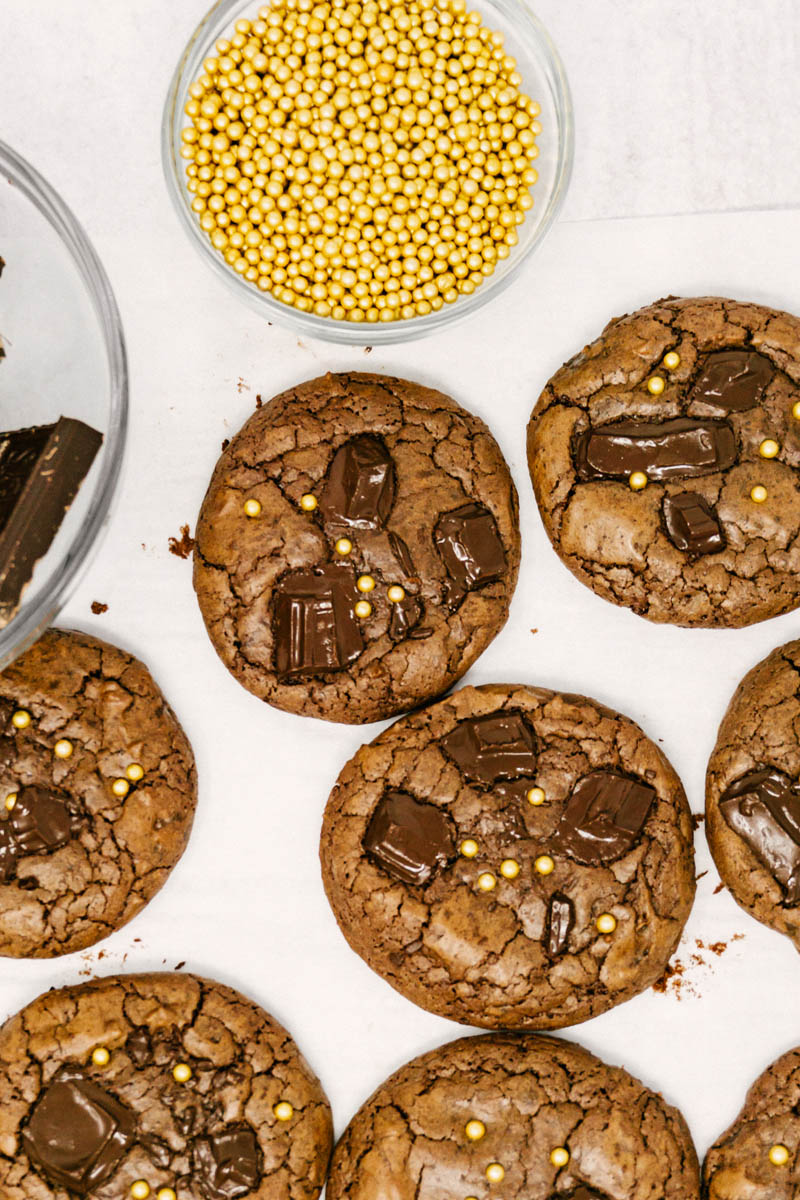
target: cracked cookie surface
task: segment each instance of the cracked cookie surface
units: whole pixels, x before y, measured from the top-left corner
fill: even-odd
[[[491,1194],[539,1200],[699,1200],[698,1162],[686,1124],[679,1112],[622,1069],[608,1065],[575,1044],[537,1035],[494,1034],[458,1040],[413,1060],[390,1077],[358,1111],[335,1148],[326,1194],[329,1200],[466,1200]]]
[[[599,338],[555,372],[536,404],[528,428],[528,461],[536,497],[547,534],[567,568],[599,595],[652,620],[687,626],[740,627],[792,610],[800,603],[800,319],[784,312],[716,297],[664,300],[609,323]]]
[[[73,952],[93,944],[133,918],[158,891],[185,849],[194,816],[197,786],[193,753],[185,734],[146,667],[130,654],[80,632],[51,629],[0,675],[0,954],[19,957],[47,957]]]
[[[706,835],[721,878],[737,902],[759,921],[789,937],[800,951],[800,707],[800,641],[793,641],[773,651],[746,675],[735,692],[721,724],[708,767],[706,783]]]
[[[409,999],[443,1017],[487,1028],[561,1028],[593,1017],[647,988],[663,974],[690,910],[695,890],[691,820],[681,782],[663,754],[632,721],[587,698],[530,687],[492,685],[462,689],[435,705],[403,717],[355,755],[340,773],[325,810],[320,845],[323,882],[334,914],[349,944],[373,969]]]
[[[800,1047],[783,1055],[766,1069],[750,1087],[742,1110],[727,1131],[721,1135],[707,1153],[703,1167],[704,1195],[710,1200],[795,1200],[800,1194]]]
[[[5,1200],[66,1200],[66,1196],[116,1200],[138,1194],[196,1200],[315,1200],[323,1184],[331,1148],[331,1111],[319,1083],[287,1031],[252,1001],[226,986],[190,975],[164,973],[110,977],[44,994],[0,1028],[0,1189]]]
[[[282,710],[359,724],[391,716],[440,695],[466,671],[505,623],[517,575],[520,554],[516,491],[500,450],[485,424],[442,393],[406,381],[375,374],[326,375],[287,391],[256,410],[219,458],[199,515],[194,558],[194,586],[211,641],[225,665],[248,690]]]

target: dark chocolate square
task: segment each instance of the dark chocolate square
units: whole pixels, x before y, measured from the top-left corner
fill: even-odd
[[[193,1148],[193,1163],[195,1178],[205,1196],[210,1200],[237,1200],[256,1188],[261,1181],[260,1154],[257,1138],[251,1128],[238,1127],[197,1138]]]
[[[428,883],[437,867],[445,865],[454,853],[454,837],[450,818],[434,804],[418,800],[403,792],[389,791],[381,798],[369,823],[363,842],[365,852],[394,878],[406,883],[418,885]]]
[[[450,577],[461,591],[470,591],[484,584],[500,579],[506,571],[505,552],[494,517],[488,508],[474,502],[470,502],[457,509],[440,516],[434,529],[434,541]]]
[[[502,712],[480,717],[468,718],[459,722],[452,731],[441,739],[441,745],[466,777],[487,784],[500,780],[510,780],[533,776],[537,765],[537,752],[535,735],[523,717],[517,712]]]
[[[278,675],[284,678],[302,674],[322,674],[343,669],[363,651],[362,635],[353,610],[357,595],[351,573],[343,568],[329,567],[316,571],[301,571],[284,576],[275,591],[273,601],[273,627],[275,643],[275,668]]]
[[[720,799],[719,808],[728,825],[740,836],[783,888],[789,904],[800,902],[800,796],[793,780],[781,771],[767,768],[746,775],[729,786]]]
[[[580,863],[591,866],[604,865],[617,859],[630,850],[638,839],[656,794],[652,786],[611,771],[598,770],[590,773],[577,782],[569,798],[554,836],[554,845]]]

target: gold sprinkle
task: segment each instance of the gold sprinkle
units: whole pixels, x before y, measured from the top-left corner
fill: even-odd
[[[342,556],[345,556],[350,554],[353,548],[352,543],[348,538],[338,538],[335,544],[335,549],[338,554]]]
[[[177,1195],[173,1188],[167,1187],[162,1187],[157,1193],[157,1200],[177,1200]]]
[[[94,1065],[101,1067],[108,1065],[111,1056],[109,1050],[105,1047],[97,1047],[92,1053],[91,1059]]]
[[[517,861],[513,859],[505,859],[500,866],[500,873],[505,878],[511,880],[517,877],[520,871],[520,867]]]
[[[782,1144],[774,1144],[770,1149],[768,1155],[770,1162],[774,1165],[779,1166],[783,1166],[788,1163],[790,1156],[788,1148]]]
[[[111,787],[112,793],[119,798],[124,798],[130,790],[130,785],[127,779],[122,778],[118,778],[113,781]]]
[[[147,1200],[151,1190],[149,1184],[144,1180],[136,1180],[131,1186],[130,1193],[134,1200]]]
[[[72,742],[68,739],[64,738],[58,740],[54,746],[54,754],[61,759],[68,759],[72,754],[74,748]]]
[[[775,439],[764,439],[759,446],[759,452],[760,456],[766,459],[771,459],[776,457],[780,450],[780,445]]]
[[[375,579],[370,575],[366,574],[360,576],[357,580],[357,587],[360,592],[365,593],[371,592],[376,587]]]
[[[613,933],[617,925],[617,919],[610,913],[602,913],[597,919],[595,923],[597,928],[600,933],[605,934]]]
[[[477,882],[479,889],[485,892],[488,892],[494,889],[496,885],[496,877],[490,872],[484,872],[479,875]]]
[[[300,506],[304,511],[309,512],[313,511],[317,508],[318,502],[316,497],[310,493],[306,493],[301,496],[300,501]]]
[[[15,791],[7,795],[5,801],[5,807],[7,811],[11,812],[17,804],[18,795]]]
[[[139,782],[144,776],[144,768],[138,763],[131,763],[126,769],[126,775],[129,780],[133,782]]]
[[[372,614],[372,606],[367,600],[359,600],[354,607],[354,612],[357,617],[361,619],[366,619]]]
[[[470,838],[463,841],[460,846],[460,853],[463,857],[471,859],[477,856],[479,849],[479,845],[477,841]]]
[[[535,870],[540,874],[544,875],[548,875],[553,872],[555,865],[553,858],[547,854],[537,857],[534,863]]]
[[[294,1113],[292,1105],[286,1101],[282,1101],[273,1106],[273,1112],[276,1118],[280,1121],[287,1121],[291,1119]]]
[[[472,1119],[465,1125],[465,1133],[467,1138],[471,1141],[477,1141],[483,1138],[486,1132],[485,1124],[480,1119]]]
[[[800,420],[800,400],[797,400],[792,407],[792,416],[796,419]]]
[[[675,370],[680,364],[681,360],[679,354],[673,350],[664,355],[663,364],[669,370]]]
[[[489,1182],[497,1183],[502,1182],[505,1176],[505,1171],[503,1166],[499,1163],[493,1162],[488,1165],[485,1172],[486,1177]]]
[[[179,1063],[174,1066],[172,1073],[176,1082],[181,1083],[186,1083],[191,1079],[193,1073],[191,1067],[185,1063]]]
[[[244,502],[243,508],[246,515],[251,518],[254,518],[259,516],[262,510],[261,503],[256,499],[249,499]]]
[[[755,485],[750,492],[750,497],[753,502],[758,503],[762,503],[767,500],[768,493],[766,488],[762,485]]]
[[[639,471],[635,471],[630,474],[628,482],[631,489],[635,491],[644,489],[647,485],[648,481],[648,477],[645,472]]]
[[[553,1149],[550,1154],[550,1160],[553,1165],[560,1168],[566,1166],[570,1159],[570,1154],[566,1147],[560,1146]]]
[[[539,806],[545,804],[546,796],[544,790],[540,787],[536,786],[528,790],[527,795],[527,799],[530,804],[534,806]]]
[[[28,711],[21,709],[14,712],[11,719],[13,727],[20,730],[27,728],[31,722],[31,716]]]
[[[665,388],[665,380],[659,376],[652,376],[647,382],[647,389],[653,396],[661,395]]]
[[[387,594],[391,603],[400,603],[405,597],[405,591],[403,587],[399,585],[394,585],[389,588]]]

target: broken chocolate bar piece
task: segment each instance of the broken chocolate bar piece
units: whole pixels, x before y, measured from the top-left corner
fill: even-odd
[[[521,714],[512,711],[465,719],[459,722],[452,731],[441,739],[441,745],[466,777],[487,784],[500,780],[512,780],[534,775],[536,769],[537,755],[535,735]]]
[[[474,502],[470,502],[439,517],[434,530],[434,541],[448,573],[458,592],[463,593],[501,578],[506,570],[505,553],[493,515],[487,508]]]
[[[663,506],[665,524],[669,536],[676,548],[695,556],[717,553],[725,548],[726,542],[717,516],[704,497],[695,492],[684,492],[676,495],[665,495]]]
[[[703,362],[701,372],[689,396],[689,402],[702,402],[730,412],[742,412],[759,404],[775,372],[774,366],[766,356],[756,351],[741,349],[715,351],[707,355]]]
[[[455,842],[450,818],[434,804],[417,800],[403,792],[389,791],[381,799],[371,819],[363,841],[364,850],[388,873],[402,882],[418,885],[427,883],[437,867],[445,865],[453,855]]]
[[[638,839],[656,794],[651,786],[611,771],[597,770],[581,778],[573,789],[554,835],[554,846],[583,865],[594,866],[609,864],[629,851]]]
[[[394,641],[400,641],[407,637],[420,621],[423,613],[422,603],[413,597],[406,595],[401,601],[392,603],[389,627],[389,636]]]
[[[347,442],[338,449],[329,467],[326,479],[319,498],[319,507],[325,521],[332,525],[357,530],[377,530],[383,527],[391,511],[395,493],[395,470],[393,460],[381,439],[372,435],[360,435]]]
[[[736,457],[736,442],[733,429],[727,422],[711,420],[700,421],[682,417],[662,422],[622,421],[587,430],[578,437],[575,446],[575,462],[578,475],[582,480],[626,478],[633,472],[644,472],[653,481],[702,476],[731,467]]]
[[[7,882],[14,877],[18,861],[24,857],[51,853],[68,842],[72,835],[72,823],[65,796],[37,786],[30,786],[21,789],[16,795],[16,800],[8,818],[0,822],[0,883]]]
[[[303,570],[290,573],[279,582],[274,594],[275,671],[283,679],[305,674],[321,674],[342,669],[357,658],[363,649],[363,641],[354,609],[357,593],[351,572],[346,568],[331,566],[316,570]]]
[[[102,435],[80,421],[62,417],[54,424],[0,433],[0,628],[9,621],[18,608],[22,592],[32,576],[35,564],[47,551],[102,443]]]
[[[240,1126],[196,1138],[193,1148],[193,1166],[202,1194],[210,1200],[236,1200],[249,1194],[258,1187],[262,1177],[259,1143],[253,1130],[248,1127]]]
[[[555,892],[550,898],[547,916],[545,934],[545,944],[549,955],[554,958],[563,954],[567,947],[569,935],[573,925],[575,916],[574,907],[570,899],[562,893]]]
[[[778,769],[767,768],[746,774],[727,788],[720,799],[719,808],[726,822],[746,843],[785,891],[787,904],[800,903],[800,795],[793,780]]]

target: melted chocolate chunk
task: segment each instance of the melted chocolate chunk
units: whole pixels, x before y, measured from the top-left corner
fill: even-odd
[[[347,442],[338,449],[331,462],[319,499],[319,507],[324,519],[332,525],[361,530],[377,530],[383,527],[391,510],[395,494],[395,470],[393,460],[381,439],[372,435],[360,435]]]
[[[17,795],[17,801],[7,820],[0,822],[0,883],[7,882],[14,877],[19,860],[29,856],[52,853],[70,841],[72,834],[72,823],[65,796],[34,786],[21,789]]]
[[[574,907],[570,899],[562,893],[554,893],[550,898],[547,915],[545,935],[545,942],[549,955],[554,958],[560,956],[567,948],[568,940],[575,918]]]
[[[389,635],[392,640],[399,641],[408,636],[421,619],[423,612],[422,604],[413,597],[406,595],[402,601],[392,604],[389,627]]]
[[[285,576],[278,585],[274,594],[274,628],[276,673],[283,679],[302,674],[321,674],[342,669],[357,658],[363,649],[363,640],[354,609],[357,595],[351,574],[344,568],[330,566],[316,570],[298,571]]]
[[[784,890],[788,904],[800,903],[800,796],[795,782],[779,770],[767,768],[747,774],[729,786],[720,799],[719,808],[726,822],[747,844],[759,860],[771,873]]]
[[[734,463],[736,456],[736,442],[733,430],[727,422],[707,420],[701,421],[682,417],[662,422],[622,421],[588,430],[578,437],[575,447],[575,460],[578,476],[583,480],[610,478],[626,479],[632,472],[643,471],[653,481],[701,476],[725,469]]]
[[[712,351],[704,360],[701,372],[689,396],[690,402],[700,402],[720,408],[728,412],[742,412],[760,403],[776,369],[768,358],[759,352],[742,349]]]
[[[467,778],[489,784],[501,779],[511,780],[534,775],[537,763],[537,747],[534,733],[518,712],[502,712],[485,716],[465,719],[459,722],[453,730],[442,738],[440,744]]]
[[[405,541],[398,535],[391,531],[388,534],[389,544],[393,555],[400,567],[404,575],[408,578],[416,575],[415,565],[410,551]]]
[[[554,836],[555,845],[579,863],[590,866],[604,865],[617,859],[630,850],[638,839],[656,794],[652,787],[611,771],[597,770],[583,777],[575,786],[565,808]]]
[[[506,570],[505,551],[492,513],[480,504],[471,502],[440,516],[434,529],[434,542],[457,593],[462,594],[501,578]]]
[[[195,1140],[193,1151],[193,1165],[195,1180],[208,1200],[235,1200],[246,1195],[257,1187],[261,1179],[260,1152],[255,1133],[248,1127],[236,1127],[220,1133],[206,1135]]]
[[[364,851],[395,879],[411,884],[420,885],[429,881],[437,867],[445,865],[454,853],[455,841],[450,818],[435,805],[417,800],[402,791],[388,791],[381,799],[372,816],[363,841]]]
[[[704,497],[694,492],[684,492],[679,494],[665,496],[663,503],[663,512],[668,535],[676,548],[693,556],[717,553],[725,548],[726,542],[717,516]]]
[[[115,1172],[134,1140],[136,1125],[135,1115],[127,1106],[83,1075],[61,1075],[51,1083],[36,1105],[22,1137],[24,1148],[31,1162],[51,1183],[83,1196],[108,1180]]]

